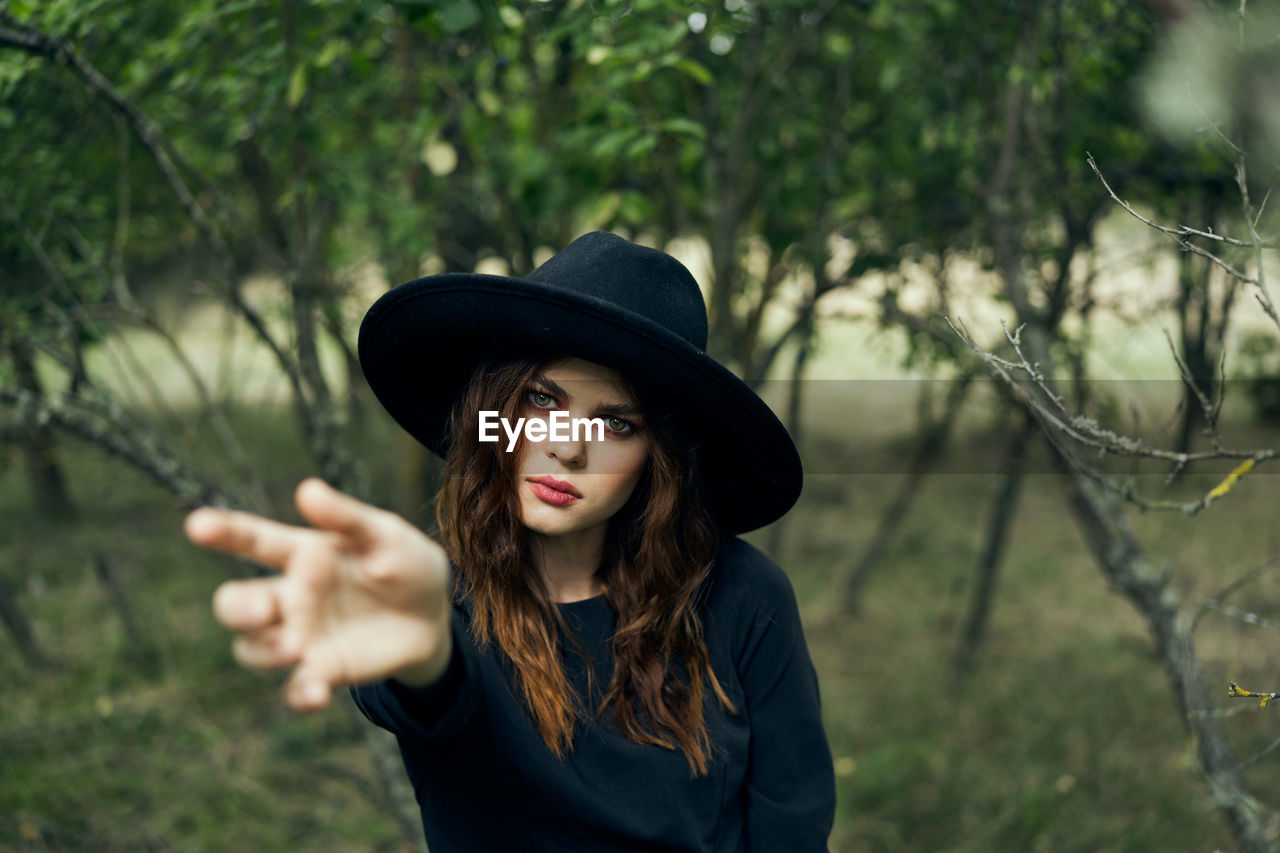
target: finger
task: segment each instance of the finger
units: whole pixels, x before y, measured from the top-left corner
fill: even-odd
[[[320,528],[342,534],[360,542],[365,542],[377,536],[384,527],[386,518],[390,513],[358,500],[335,489],[319,478],[312,477],[301,481],[295,493],[295,503],[301,514],[312,524]]]
[[[235,580],[224,582],[215,591],[213,599],[213,610],[217,620],[232,631],[257,631],[278,622],[281,617],[278,578],[253,580]]]
[[[289,633],[279,626],[273,626],[256,632],[237,636],[233,643],[233,654],[238,663],[247,668],[261,671],[282,669],[295,665],[300,658],[300,654]]]
[[[291,557],[286,573],[287,580],[277,587],[281,623],[287,627],[289,641],[294,647],[315,650],[318,643],[323,643],[325,635],[324,613],[334,606],[335,587],[339,582],[338,574],[340,555],[332,548],[332,539],[325,537],[317,536],[304,541]]]
[[[188,515],[184,523],[184,531],[191,541],[204,547],[249,558],[261,564],[280,569],[307,533],[305,529],[283,524],[249,513],[202,506]]]
[[[329,703],[334,682],[330,680],[322,669],[304,664],[296,669],[285,684],[284,691],[285,698],[289,705],[299,711],[313,711],[323,708]]]

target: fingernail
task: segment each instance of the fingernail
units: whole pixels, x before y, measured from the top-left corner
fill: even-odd
[[[197,532],[202,520],[207,514],[203,508],[199,508],[189,513],[184,520],[184,525],[185,531],[189,534]]]
[[[193,534],[198,537],[210,535],[210,526],[216,526],[220,515],[220,510],[214,507],[204,506],[189,513],[184,523],[185,530],[189,535]]]

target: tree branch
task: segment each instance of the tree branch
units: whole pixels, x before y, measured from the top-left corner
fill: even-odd
[[[170,190],[217,258],[230,302],[269,349],[285,374],[301,407],[306,407],[306,398],[297,365],[270,333],[264,320],[244,299],[238,286],[233,254],[202,206],[190,190],[179,171],[175,157],[170,153],[177,149],[163,131],[125,97],[90,62],[64,41],[19,23],[0,9],[0,20],[18,29],[0,28],[0,47],[8,47],[43,56],[57,64],[69,67],[124,120],[160,170]]]
[[[1112,199],[1132,216],[1152,228],[1174,239],[1182,249],[1205,258],[1229,275],[1243,283],[1254,285],[1259,288],[1259,299],[1264,311],[1280,327],[1280,318],[1266,285],[1261,254],[1262,250],[1280,248],[1280,244],[1264,242],[1259,236],[1254,225],[1255,212],[1250,204],[1247,189],[1244,183],[1242,162],[1238,165],[1237,179],[1241,187],[1246,215],[1253,240],[1247,242],[1184,226],[1174,228],[1157,223],[1137,212],[1131,205],[1120,199],[1102,174],[1091,153],[1087,157],[1087,162],[1097,176]],[[1254,249],[1258,277],[1251,277],[1216,255],[1202,248],[1192,241],[1192,237],[1209,239],[1231,246]]]
[[[104,429],[92,423],[81,409],[79,400],[69,395],[38,395],[21,388],[0,385],[0,401],[7,402],[30,414],[39,422],[51,424],[96,446],[141,471],[189,505],[213,504],[227,506],[235,503],[229,494],[168,452],[157,437],[136,432],[126,437],[113,430]]]

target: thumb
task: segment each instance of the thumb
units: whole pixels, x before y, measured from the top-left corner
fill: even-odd
[[[308,522],[317,527],[344,535],[358,541],[369,541],[377,537],[378,523],[384,514],[382,510],[339,491],[317,477],[311,477],[302,481],[295,491],[295,503],[299,511]]]

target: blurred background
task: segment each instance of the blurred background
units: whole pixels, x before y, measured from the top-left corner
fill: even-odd
[[[1239,692],[1279,691],[1280,318],[1274,305],[1280,137],[1280,18],[1245,2],[1058,0],[970,4],[946,0],[398,0],[0,1],[0,677],[0,850],[418,850],[422,829],[394,746],[341,700],[320,715],[287,711],[275,676],[239,670],[208,604],[217,583],[255,569],[190,547],[179,531],[186,510],[213,501],[293,520],[292,487],[311,473],[430,528],[435,461],[393,424],[367,392],[353,349],[362,312],[388,286],[445,269],[523,275],[585,230],[608,229],[680,256],[705,288],[712,354],[759,388],[796,436],[806,463],[806,491],[786,519],[748,536],[791,574],[819,675],[840,796],[832,851],[1268,851],[1280,835],[1280,710]]]

